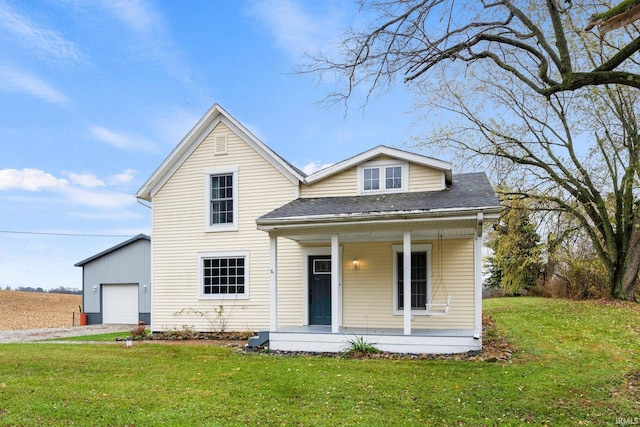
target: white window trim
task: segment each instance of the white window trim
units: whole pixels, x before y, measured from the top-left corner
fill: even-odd
[[[199,288],[199,298],[209,300],[234,300],[239,299],[244,300],[249,299],[250,283],[249,284],[250,272],[249,266],[250,258],[249,260],[250,251],[209,251],[207,252],[198,252],[198,266]],[[203,260],[207,258],[235,258],[244,257],[245,259],[245,292],[242,294],[204,294]]]
[[[238,230],[238,218],[239,214],[238,205],[238,189],[239,185],[238,174],[238,166],[233,167],[217,168],[208,168],[204,170],[205,190],[204,200],[205,206],[204,212],[205,210],[204,226],[205,232],[213,232],[236,231]],[[216,175],[221,175],[224,174],[233,174],[233,223],[213,225],[210,224],[211,212],[211,176]]]
[[[369,162],[358,165],[357,170],[357,194],[361,195],[372,194],[391,193],[404,192],[408,191],[409,185],[409,171],[408,162],[405,162],[393,160],[383,160],[377,161]],[[385,189],[386,179],[385,167],[401,167],[402,173],[402,181],[401,188],[393,189]],[[375,168],[379,169],[380,189],[376,190],[364,190],[364,170]]]
[[[393,315],[404,315],[404,309],[398,309],[398,292],[397,288],[398,268],[397,253],[403,253],[403,245],[392,245],[393,269],[393,280],[392,284],[393,292]],[[426,252],[427,262],[427,300],[431,294],[432,288],[432,244],[416,244],[411,246],[411,252]],[[427,316],[428,314],[425,305],[425,310],[420,310],[412,309],[411,311],[412,315]]]

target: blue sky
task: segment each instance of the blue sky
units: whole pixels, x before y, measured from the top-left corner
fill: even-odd
[[[334,88],[335,82],[292,72],[304,59],[304,51],[332,51],[342,31],[367,20],[349,1],[153,1],[82,0],[0,1],[0,210],[0,286],[81,287],[81,270],[72,265],[137,233],[151,233],[149,210],[136,202],[135,192],[212,104],[218,103],[288,161],[308,170],[346,158],[380,144],[401,147],[410,142],[412,116],[410,99],[402,86],[369,101],[364,111],[359,109],[362,98],[356,97],[347,113],[342,106],[326,109],[316,104]],[[69,236],[65,234],[86,234],[94,237]],[[52,234],[20,234],[15,232]]]

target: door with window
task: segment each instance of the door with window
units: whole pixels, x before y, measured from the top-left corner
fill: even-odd
[[[309,293],[308,297],[309,305],[309,325],[331,325],[331,256],[308,256],[309,274]]]

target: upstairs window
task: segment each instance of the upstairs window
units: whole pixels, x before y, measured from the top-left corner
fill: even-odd
[[[379,175],[380,171],[379,168],[365,168],[364,171],[364,186],[363,191],[370,191],[379,190],[380,186],[379,181]]]
[[[385,187],[387,189],[402,189],[402,168],[398,166],[392,167],[385,167],[385,178],[386,176]]]
[[[233,174],[224,174],[222,175],[211,175],[211,208],[210,206],[211,218],[210,225],[230,224],[234,222],[234,216],[233,181]]]
[[[408,167],[406,163],[399,163],[391,161],[382,161],[380,162],[372,162],[359,166],[358,171],[358,186],[359,194],[394,192],[406,191],[408,178]]]
[[[237,230],[238,216],[238,173],[237,168],[228,168],[226,169],[210,169],[205,171],[205,176],[206,194],[205,198],[206,208],[205,231],[226,231]]]

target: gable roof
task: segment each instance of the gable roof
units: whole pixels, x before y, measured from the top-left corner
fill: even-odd
[[[382,155],[396,158],[439,170],[444,171],[445,175],[446,185],[450,184],[452,179],[452,167],[451,163],[414,153],[382,145],[380,145],[371,149],[328,167],[320,170],[312,174],[305,179],[305,183],[310,184],[321,180],[333,175]]]
[[[139,234],[132,238],[112,247],[101,252],[86,259],[75,264],[74,266],[79,267],[83,266],[94,260],[116,251],[119,249],[136,242],[140,240],[145,240],[150,241],[150,236],[143,234]]]
[[[282,158],[263,143],[245,127],[218,104],[214,104],[174,149],[139,190],[136,194],[137,198],[149,201],[193,152],[215,127],[221,121],[293,183],[297,184],[305,178],[306,174]]]
[[[436,191],[416,192],[334,197],[310,198],[299,198],[273,211],[262,216],[256,220],[259,227],[285,223],[314,222],[336,222],[342,220],[348,220],[369,219],[382,216],[388,218],[397,215],[403,215],[435,213],[448,214],[462,210],[475,210],[493,213],[501,211],[499,201],[484,172],[457,174],[448,189]]]

